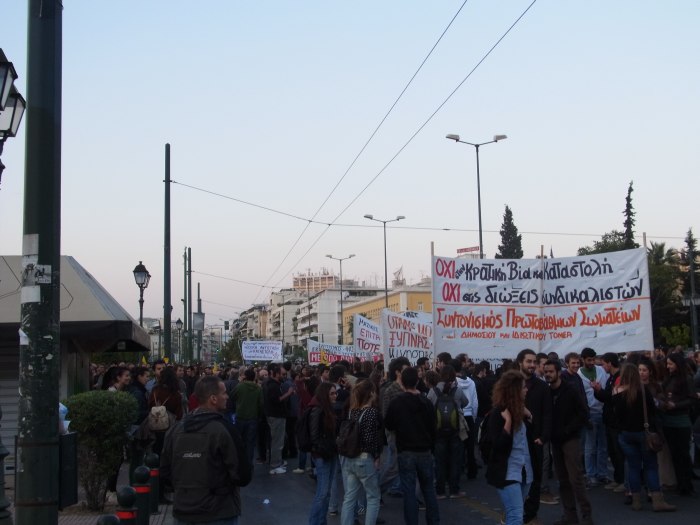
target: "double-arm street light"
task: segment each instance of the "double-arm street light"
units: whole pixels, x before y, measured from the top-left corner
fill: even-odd
[[[346,257],[342,258],[335,257],[329,254],[325,256],[329,258],[339,262],[340,272],[340,316],[341,320],[340,325],[340,331],[339,344],[343,345],[344,333],[344,328],[343,305],[343,286],[342,265],[343,261],[351,258],[355,257],[355,254],[351,254]]]
[[[151,275],[141,261],[140,261],[138,265],[134,268],[133,272],[135,281],[140,290],[140,297],[139,301],[140,311],[140,326],[143,327],[143,304],[144,302],[143,297],[144,289],[148,287]]]
[[[450,140],[454,140],[456,142],[474,146],[476,150],[477,183],[478,209],[479,237],[479,243],[480,259],[483,259],[484,255],[483,250],[483,240],[482,217],[481,208],[480,185],[479,156],[479,148],[484,145],[494,143],[507,138],[507,135],[495,135],[491,141],[480,143],[473,143],[461,140],[459,135],[455,134],[449,134],[445,137]]]
[[[22,118],[26,107],[26,103],[24,99],[14,86],[14,82],[18,77],[12,62],[9,62],[0,48],[0,154],[1,156],[4,144],[7,138],[16,136]],[[5,167],[0,160],[0,181],[1,183],[2,173]]]
[[[386,223],[401,221],[399,220],[405,219],[405,216],[400,215],[393,219],[387,220],[383,220],[375,218],[372,214],[365,214],[364,217],[370,220],[382,223],[383,224],[384,242],[384,255],[385,277],[385,307],[388,308],[388,277],[387,254],[386,227]]]

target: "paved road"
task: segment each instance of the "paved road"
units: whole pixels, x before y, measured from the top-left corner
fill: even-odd
[[[253,482],[242,491],[243,507],[242,525],[300,525],[306,523],[315,488],[315,482],[304,474],[293,474],[290,470],[287,474],[271,476],[262,465],[257,465]],[[623,505],[623,496],[600,487],[589,490],[593,508],[593,515],[596,525],[606,524],[615,525],[634,519],[634,525],[678,525],[682,524],[695,525],[700,524],[700,497],[681,497],[671,494],[666,497],[669,502],[678,506],[678,512],[662,514],[652,512],[650,503],[644,503],[644,511],[634,512],[627,506]],[[449,525],[467,522],[487,525],[500,523],[500,503],[495,489],[487,485],[480,470],[480,476],[474,480],[462,480],[462,489],[468,494],[467,498],[440,500],[441,523]],[[399,525],[403,523],[401,498],[386,497],[379,516],[385,519],[388,525]],[[558,505],[542,505],[539,517],[543,524],[548,525],[560,517],[562,508]],[[329,517],[328,525],[339,525],[339,517]],[[695,487],[700,490],[700,482]]]

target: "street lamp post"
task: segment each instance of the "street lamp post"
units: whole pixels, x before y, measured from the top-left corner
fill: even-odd
[[[4,144],[7,138],[15,137],[16,135],[26,107],[26,103],[24,99],[14,86],[14,82],[18,77],[12,62],[9,62],[0,48],[0,156],[2,153]],[[1,183],[2,174],[5,167],[0,160],[0,181]]]
[[[141,260],[138,265],[134,268],[133,272],[135,281],[140,290],[139,307],[140,305],[140,326],[143,327],[143,302],[144,304],[143,295],[144,291],[148,286],[151,276]]]
[[[181,332],[183,325],[182,319],[178,318],[175,324],[178,332],[178,362],[182,362],[182,355],[181,336]]]
[[[479,243],[480,259],[484,259],[483,246],[483,239],[482,218],[481,207],[480,184],[479,157],[479,147],[485,145],[507,139],[507,135],[494,135],[493,140],[482,143],[473,143],[461,140],[459,135],[455,134],[449,134],[445,137],[450,140],[454,140],[456,142],[474,146],[476,151],[477,183],[478,212],[479,234]]]
[[[399,215],[395,219],[387,220],[383,220],[375,218],[372,214],[365,214],[364,218],[378,222],[381,222],[383,225],[384,243],[384,255],[385,277],[385,307],[388,308],[388,276],[387,253],[386,223],[395,222],[405,219],[405,216]]]
[[[343,345],[344,333],[344,329],[343,306],[343,287],[342,266],[342,262],[355,256],[355,254],[351,254],[346,257],[342,258],[333,257],[333,256],[329,254],[325,256],[339,262],[340,274],[340,315],[341,319],[340,328],[340,333],[339,344]]]

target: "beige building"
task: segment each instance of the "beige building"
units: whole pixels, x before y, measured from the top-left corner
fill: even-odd
[[[388,292],[388,308],[393,312],[414,311],[432,313],[432,295],[431,282],[430,278],[424,278],[419,284],[395,289]],[[385,307],[386,302],[384,293],[377,296],[350,304],[345,304],[343,314],[345,326],[351,326],[353,322],[353,316],[358,313],[377,324],[381,324],[381,312]],[[343,344],[353,344],[348,330],[345,330]]]

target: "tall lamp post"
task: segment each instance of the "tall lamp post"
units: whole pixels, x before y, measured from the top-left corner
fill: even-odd
[[[340,314],[341,318],[340,327],[340,333],[339,344],[343,345],[344,333],[344,329],[343,306],[343,288],[342,265],[343,261],[351,258],[355,257],[355,254],[351,254],[346,257],[342,258],[338,258],[329,254],[325,256],[339,262],[340,272]]]
[[[26,103],[24,99],[14,86],[14,82],[18,77],[12,62],[9,62],[0,48],[0,156],[2,153],[4,144],[7,138],[15,137],[16,135],[26,107]],[[1,183],[2,174],[5,167],[0,160],[0,181]]]
[[[175,323],[178,334],[178,361],[181,362],[182,360],[182,356],[181,335],[181,331],[183,326],[183,322],[179,317]]]
[[[479,157],[479,148],[484,145],[493,143],[507,139],[507,135],[495,135],[491,141],[480,143],[473,143],[461,140],[459,135],[455,134],[449,134],[445,137],[450,140],[454,140],[456,142],[474,146],[476,151],[477,184],[478,210],[479,236],[479,243],[480,259],[484,259],[483,246],[483,239],[482,218],[481,207],[480,184]]]
[[[143,295],[144,291],[148,286],[151,276],[141,260],[138,265],[134,268],[133,272],[135,281],[140,290],[139,307],[140,305],[140,326],[143,327],[143,302],[144,304]]]
[[[388,277],[387,254],[386,227],[386,223],[395,222],[405,219],[405,216],[399,215],[395,219],[387,220],[383,220],[375,218],[372,214],[365,214],[364,217],[370,220],[382,223],[383,224],[384,244],[384,255],[385,277],[385,307],[388,308]]]

